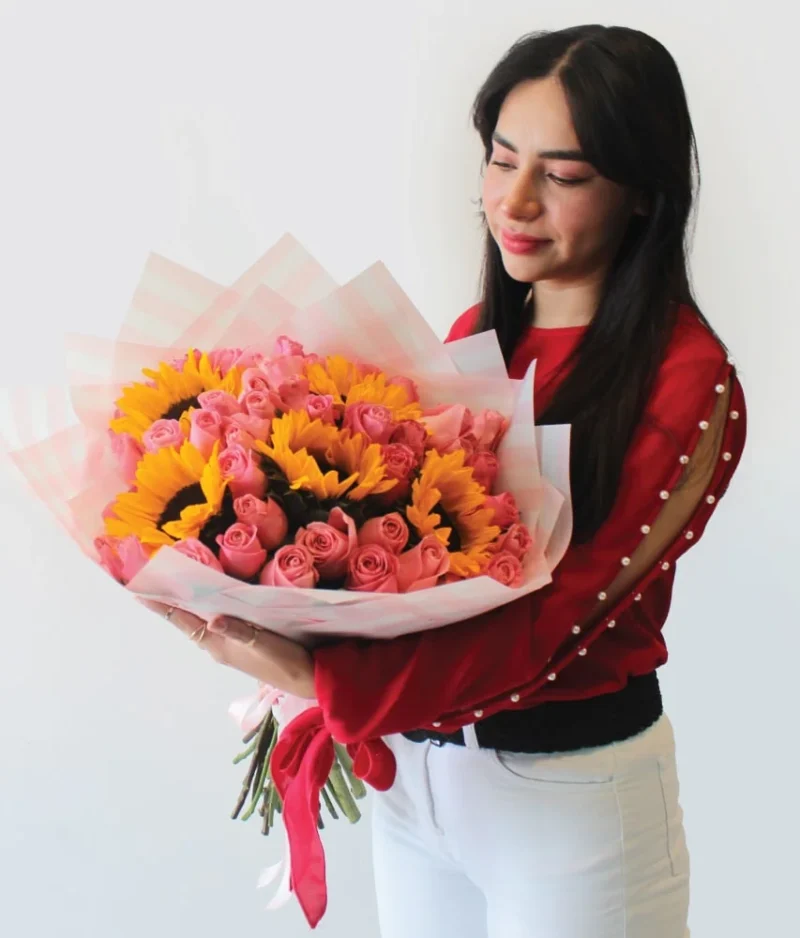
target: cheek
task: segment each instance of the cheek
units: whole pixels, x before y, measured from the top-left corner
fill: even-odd
[[[500,204],[505,196],[507,188],[507,183],[505,179],[494,173],[487,173],[483,180],[482,189],[482,199],[485,211],[491,223],[492,215],[496,213]]]
[[[564,238],[576,242],[590,244],[607,239],[616,222],[616,217],[612,206],[607,199],[594,192],[577,190],[568,193],[569,197],[559,200],[551,206],[551,216],[557,229]]]

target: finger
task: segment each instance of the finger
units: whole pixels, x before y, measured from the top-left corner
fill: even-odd
[[[170,605],[147,599],[137,599],[140,604],[159,615],[165,618],[172,624],[189,637],[195,636],[195,640],[202,637],[202,627],[207,624],[205,620],[189,612]]]
[[[215,616],[208,623],[208,629],[212,634],[223,636],[228,639],[250,645],[255,645],[258,640],[258,630],[248,623],[240,619],[224,616]]]

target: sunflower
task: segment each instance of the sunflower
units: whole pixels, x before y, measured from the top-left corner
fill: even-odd
[[[190,442],[184,442],[179,450],[173,447],[164,447],[153,453],[146,453],[140,461],[135,478],[136,489],[118,496],[113,506],[113,516],[106,519],[106,533],[119,538],[135,534],[143,544],[158,548],[189,537],[198,537],[207,521],[220,512],[228,480],[222,474],[218,460],[219,444],[215,444],[208,460]]]
[[[362,374],[355,364],[342,356],[334,355],[326,358],[324,363],[316,362],[306,366],[306,376],[309,381],[310,389],[313,393],[332,396],[335,403],[342,403],[348,397],[351,387],[361,380]]]
[[[490,557],[489,545],[501,534],[500,528],[491,524],[494,514],[492,509],[484,507],[486,495],[484,488],[474,480],[472,468],[464,466],[466,455],[463,449],[444,455],[432,450],[427,453],[419,478],[413,483],[411,504],[406,510],[406,516],[422,538],[433,533],[450,552],[450,571],[461,577],[467,577],[479,574]],[[441,513],[433,513],[438,505]]]
[[[319,419],[312,419],[305,410],[288,411],[272,421],[271,430],[272,445],[277,449],[286,449],[296,452],[302,449],[308,449],[313,455],[323,456],[340,432],[335,425],[325,423]]]
[[[117,433],[128,432],[140,442],[145,431],[158,419],[180,419],[186,411],[197,405],[197,396],[207,390],[221,390],[238,397],[241,384],[241,374],[238,368],[231,368],[223,378],[219,371],[212,368],[208,355],[191,349],[181,369],[161,361],[158,371],[143,368],[143,373],[153,384],[134,383],[124,388],[122,396],[115,404],[123,415],[112,420],[110,426]]]
[[[367,403],[385,406],[391,410],[394,420],[419,420],[422,415],[422,410],[417,402],[412,401],[408,392],[403,386],[390,384],[385,372],[366,373],[357,365],[341,356],[329,356],[324,363],[316,362],[306,367],[306,375],[312,392],[317,394],[332,395],[335,404]]]
[[[372,373],[367,375],[359,382],[353,385],[347,397],[347,404],[364,403],[386,406],[391,412],[395,420],[420,420],[423,412],[419,404],[412,400],[407,389],[401,385],[390,384],[385,374],[381,373]]]
[[[382,456],[382,448],[379,444],[371,443],[361,434],[353,434],[346,429],[340,432],[327,451],[326,458],[329,463],[350,474],[357,474],[357,485],[347,494],[348,500],[359,501],[370,495],[381,495],[395,487],[398,480],[386,478],[386,468]]]
[[[320,500],[338,499],[346,495],[349,500],[358,501],[370,494],[382,494],[396,485],[396,480],[387,479],[380,445],[369,443],[362,434],[354,434],[318,420],[311,420],[306,412],[291,411],[272,421],[271,444],[255,441],[254,448],[274,462],[285,476],[292,488],[310,491]]]

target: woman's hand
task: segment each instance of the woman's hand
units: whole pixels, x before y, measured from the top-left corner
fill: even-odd
[[[253,626],[243,620],[218,616],[207,621],[178,608],[149,600],[138,599],[143,606],[164,617],[220,663],[237,669],[288,694],[307,699],[315,698],[313,659],[309,652],[299,644],[276,634]]]

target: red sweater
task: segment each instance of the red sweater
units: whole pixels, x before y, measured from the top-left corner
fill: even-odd
[[[726,353],[689,307],[683,306],[642,421],[627,452],[616,507],[589,545],[570,547],[548,587],[487,613],[446,627],[388,640],[346,640],[314,651],[316,692],[328,730],[339,742],[351,744],[424,727],[449,732],[505,709],[533,707],[544,701],[585,698],[622,689],[631,675],[643,675],[666,663],[667,651],[662,631],[669,610],[676,562],[701,537],[740,460],[746,436],[746,413],[742,388]],[[678,482],[729,377],[731,394],[719,459],[703,497],[690,520],[641,579],[586,629],[581,626],[652,526]],[[539,413],[564,375],[558,371],[581,337],[585,327],[555,329],[531,328],[523,338],[510,366],[511,377],[521,377],[532,360],[537,359],[535,398]],[[474,307],[458,318],[447,340],[465,337],[474,330],[479,307]]]

